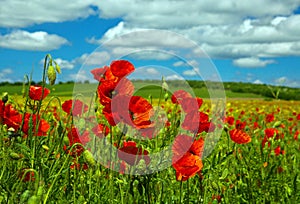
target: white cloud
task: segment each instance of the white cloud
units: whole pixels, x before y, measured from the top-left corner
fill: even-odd
[[[174,74],[175,75],[169,75],[165,77],[165,80],[184,80],[184,78],[178,75]]]
[[[230,24],[238,22],[246,17],[251,16],[255,18],[278,15],[289,15],[299,4],[299,0],[276,1],[268,0],[265,1],[255,0],[247,2],[236,0],[225,0],[221,2],[217,0],[205,1],[194,1],[190,0],[180,1],[158,0],[153,0],[149,2],[148,0],[122,0],[124,1],[107,0],[94,2],[100,10],[100,16],[106,18],[122,17],[126,22],[137,27],[168,28],[185,28],[208,24],[214,25],[223,24]]]
[[[66,60],[60,59],[62,58],[58,58],[54,60],[56,61],[56,63],[63,69],[73,69],[74,67],[74,63],[72,63]]]
[[[200,75],[199,69],[197,68],[195,69],[187,70],[183,71],[183,75],[188,76],[195,76]]]
[[[263,82],[261,80],[257,79],[252,83],[257,84],[263,84]]]
[[[24,27],[35,24],[39,24],[47,22],[54,22],[54,23],[77,19],[80,18],[85,18],[91,15],[95,15],[95,11],[91,7],[93,0],[87,0],[84,1],[80,0],[75,0],[71,2],[68,0],[53,0],[49,1],[31,0],[30,2],[21,0],[0,0],[0,27]]]
[[[273,80],[273,83],[278,86],[282,86],[297,87],[299,88],[300,86],[300,82],[298,78],[298,80],[289,78],[285,76],[284,76],[277,78]]]
[[[86,53],[77,58],[76,57],[73,61],[73,63],[79,64],[90,65],[99,65],[99,66],[106,62],[110,59],[110,54],[104,51],[98,52],[96,50],[96,52],[89,53],[91,54]]]
[[[147,70],[146,68],[146,73],[152,75],[157,75],[160,73],[156,70],[158,69],[152,68],[148,68]]]
[[[47,51],[54,50],[60,48],[63,44],[68,44],[68,41],[64,38],[54,34],[49,34],[45,32],[41,31],[31,33],[26,31],[18,30],[16,30],[9,34],[4,35],[0,35],[0,47],[5,48],[19,50],[41,51]]]
[[[77,82],[82,82],[91,80],[91,78],[90,73],[88,73],[84,70],[81,69],[77,72],[79,73],[74,74],[70,74],[69,77],[69,79],[74,81]]]
[[[100,52],[86,53],[83,54],[79,57],[74,58],[76,59],[71,60],[67,60],[59,58],[54,59],[59,66],[63,69],[71,69],[76,68],[74,67],[78,65],[81,66],[85,65],[88,66],[93,66],[97,65],[100,66],[107,62],[110,58],[110,55],[106,52],[102,51],[104,52]],[[40,64],[42,64],[44,63],[44,59],[40,59]]]
[[[300,6],[300,0],[289,0],[284,2],[268,0],[264,1],[256,0],[249,2],[243,2],[236,0],[227,0],[221,1],[213,0],[209,2],[193,1],[189,0],[185,1],[154,0],[150,2],[145,0],[133,1],[126,0],[120,1],[109,0],[104,2],[100,1],[94,4],[99,7],[101,17],[109,18],[122,17],[123,21],[116,26],[108,30],[101,39],[92,38],[89,42],[100,44],[110,39],[115,39],[121,35],[146,28],[163,28],[180,34],[194,41],[212,58],[225,58],[230,59],[293,56],[300,56],[300,15],[294,14],[293,11]],[[190,48],[185,45],[184,41],[175,39],[169,36],[154,35],[150,36],[143,32],[143,38],[135,37],[131,36],[131,39],[121,39],[114,44],[114,51],[129,51],[137,47],[141,47],[150,46],[163,49],[170,48],[179,49]],[[259,60],[255,61],[258,66],[266,66],[274,61]],[[195,49],[196,57],[199,57],[199,49]]]
[[[173,66],[176,67],[184,66],[186,64],[182,61],[178,61],[174,63]]]
[[[280,77],[276,79],[275,78],[275,83],[279,85],[283,85],[284,84],[288,81],[287,77],[283,76],[284,77]]]
[[[275,63],[275,61],[273,60],[262,60],[258,58],[252,57],[248,58],[242,58],[234,60],[233,59],[233,64],[236,66],[240,67],[255,68],[260,67],[264,67],[269,64]]]
[[[3,81],[12,82],[11,77],[12,73],[13,75],[13,70],[10,68],[4,68],[6,69],[1,69],[0,72],[0,82],[5,82]]]

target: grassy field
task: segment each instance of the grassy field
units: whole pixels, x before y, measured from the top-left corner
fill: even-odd
[[[91,93],[96,92],[97,84],[76,84],[75,89],[74,88],[74,84],[57,84],[53,86],[47,86],[51,91],[49,96],[68,97],[73,96],[74,92],[85,93]],[[138,83],[136,87],[143,87],[135,92],[135,95],[139,95],[146,98],[150,97],[150,94],[154,98],[160,98],[161,88],[162,87],[158,86],[149,85],[151,86],[146,86],[146,84]],[[253,98],[262,99],[266,97],[251,93],[241,93],[233,92],[229,90],[225,90],[225,94],[227,98],[250,98],[255,99]],[[10,96],[22,95],[22,86],[6,85],[8,86],[0,86],[0,93],[7,92]],[[194,91],[195,95],[202,98],[211,98],[206,88],[195,88]],[[223,95],[223,90],[212,90],[217,94]]]

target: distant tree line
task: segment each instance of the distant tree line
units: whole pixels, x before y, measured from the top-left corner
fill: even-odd
[[[240,82],[216,82],[208,81],[188,80],[187,82],[192,88],[205,88],[209,87],[211,89],[223,89],[238,93],[251,93],[263,96],[263,97],[280,99],[289,100],[300,100],[300,88],[294,88],[283,86],[276,86],[264,84],[256,84]],[[187,83],[185,81],[179,80],[173,80],[171,84],[174,87],[179,87]],[[16,82],[12,83],[7,81],[5,82],[0,82],[0,86],[14,85],[17,86],[23,85],[23,82]],[[132,81],[147,83],[147,81],[152,85],[154,81],[158,84],[161,84],[161,81],[158,80],[134,80]],[[75,81],[68,81],[66,82],[60,82],[57,84],[73,84]],[[36,85],[42,84],[40,82],[31,81],[31,84]],[[87,80],[80,83],[89,83]]]
[[[239,82],[215,82],[193,81],[188,81],[191,87],[194,88],[199,88],[208,87],[214,89],[218,89],[224,87],[225,90],[227,90],[238,93],[251,93],[259,95],[270,98],[282,99],[287,100],[300,100],[300,88],[294,88],[283,86],[276,86],[264,84],[258,84]]]

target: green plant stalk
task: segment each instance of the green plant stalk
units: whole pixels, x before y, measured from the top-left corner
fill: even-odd
[[[62,171],[67,163],[69,162],[70,154],[67,154],[67,157],[64,162],[62,166],[56,175],[47,192],[43,203],[46,204],[49,197],[50,192],[51,192],[53,187],[56,182],[56,181],[61,174]],[[83,145],[79,143],[75,143],[71,148],[70,151],[72,151],[75,146],[76,148],[76,145]]]

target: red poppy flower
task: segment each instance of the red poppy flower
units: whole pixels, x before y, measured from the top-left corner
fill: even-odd
[[[267,114],[265,119],[267,123],[271,123],[270,122],[274,121],[275,117],[274,118],[274,114],[270,113],[272,114]]]
[[[175,103],[179,104],[182,101],[187,98],[192,98],[192,95],[189,93],[183,90],[178,90],[176,91],[172,94],[171,99],[172,103],[177,104]]]
[[[96,68],[92,70],[91,71],[92,75],[93,73],[94,79],[95,79],[100,82],[103,78],[104,76],[104,75],[109,68],[108,66],[104,66],[103,68]]]
[[[152,123],[150,119],[153,115],[153,109],[151,104],[145,99],[139,96],[133,96],[131,97],[127,95],[118,95],[113,98],[113,99],[111,103],[112,115],[117,119],[116,123],[119,120],[138,129],[151,127],[155,124],[153,123]]]
[[[89,132],[87,130],[85,131],[81,134],[79,134],[79,130],[77,128],[73,127],[72,127],[71,131],[68,132],[68,136],[70,144],[70,146],[71,146],[76,143],[80,143],[84,145],[85,145],[90,141]]]
[[[218,202],[216,203],[221,203],[222,197],[221,195],[212,195],[212,199],[214,201],[215,200]]]
[[[134,90],[134,86],[131,81],[126,78],[124,78],[118,82],[110,81],[111,80],[105,81],[104,81],[99,85],[97,90],[100,101],[100,102],[102,105],[106,105],[110,103],[112,98],[117,95],[133,95]]]
[[[136,143],[133,141],[124,141],[123,143],[123,147],[119,148],[118,155],[119,158],[123,160],[127,163],[132,166],[139,163],[140,160],[143,159],[147,165],[150,163],[150,158],[148,155],[149,152],[147,150],[143,150],[140,146],[140,148],[136,147]]]
[[[233,125],[235,120],[234,117],[230,116],[228,116],[228,118],[227,116],[225,120],[227,124],[232,125]]]
[[[297,120],[300,120],[300,115],[299,113],[296,117]]]
[[[33,114],[25,113],[24,122],[22,129],[23,132],[27,135],[29,134],[29,130],[31,130],[34,135],[36,130],[36,126],[38,123],[38,129],[36,135],[37,136],[46,136],[48,131],[50,128],[50,126],[47,121],[46,121],[35,114]]]
[[[30,86],[29,93],[29,97],[33,100],[43,100],[50,92],[50,90],[46,88],[44,88],[44,93],[43,91],[43,87],[39,86]]]
[[[285,151],[280,149],[282,148],[279,146],[277,146],[274,150],[275,155],[278,156],[281,154],[284,155],[285,153]]]
[[[88,111],[88,106],[81,101],[77,99],[75,101],[73,100],[69,100],[65,101],[62,105],[62,109],[68,114],[70,114],[72,110],[72,114],[74,116],[78,116]]]
[[[35,181],[35,176],[34,171],[30,171],[30,169],[27,169],[26,168],[22,169],[20,172],[19,170],[18,177],[24,182]]]
[[[126,60],[115,60],[117,61],[113,61],[110,65],[110,68],[113,75],[118,77],[121,78],[129,74],[134,71],[135,68],[134,68],[133,64]]]
[[[77,162],[75,159],[71,165],[70,164],[70,169],[81,170],[87,170],[88,168],[88,164],[86,163],[82,163],[82,164],[78,162]]]
[[[98,137],[101,138],[103,138],[109,134],[110,130],[106,125],[102,124],[100,124],[96,125],[96,126],[92,128],[93,133]]]
[[[80,136],[78,128],[72,127],[72,128],[68,133],[69,145],[70,147],[74,145],[75,143],[79,143],[83,145],[86,145],[90,140],[89,133],[88,131],[84,131]],[[69,154],[74,157],[78,157],[83,153],[85,149],[80,145],[75,146],[77,147],[73,147],[72,152],[68,151],[66,152]],[[67,148],[68,147],[64,147],[65,151]]]
[[[230,137],[232,141],[238,144],[245,144],[251,142],[251,137],[246,133],[239,129],[234,129],[230,131],[229,130]]]
[[[210,132],[214,131],[215,127],[215,126],[211,121],[210,123],[208,115],[202,112],[194,111],[196,112],[191,112],[187,113],[183,122],[181,126],[183,129],[188,130],[194,133]]]
[[[265,136],[268,138],[266,139],[271,138],[274,136],[274,135],[279,133],[279,131],[277,129],[273,128],[267,128],[263,131],[265,132]]]
[[[236,120],[235,128],[241,130],[243,130],[246,126],[246,121],[242,122],[240,120]]]
[[[6,124],[8,128],[13,128],[16,130],[18,130],[20,127],[22,123],[22,114],[21,114],[16,110],[15,110],[11,104],[9,104],[5,105],[1,100],[2,104],[2,105],[0,104],[0,123],[5,124]]]
[[[181,106],[184,112],[188,113],[191,112],[198,111],[201,106],[203,102],[204,101],[200,98],[196,98],[186,97],[186,99],[185,97],[183,101],[182,99],[179,103]]]
[[[176,179],[179,181],[184,181],[192,177],[198,173],[199,172],[200,172],[203,167],[202,161],[201,159],[203,151],[204,145],[204,140],[201,138],[198,140],[193,141],[193,138],[186,135],[178,135],[176,138],[172,147],[173,156],[172,159],[172,163],[173,167],[176,171]]]

